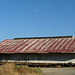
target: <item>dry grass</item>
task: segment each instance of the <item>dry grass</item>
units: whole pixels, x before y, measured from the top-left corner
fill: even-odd
[[[0,75],[18,75],[16,71],[15,73],[14,64],[10,64],[6,63],[8,64],[2,65],[0,67]]]
[[[42,71],[40,69],[36,68],[30,68],[26,66],[15,66],[15,65],[11,63],[6,63],[8,64],[2,65],[0,67],[0,75],[42,75]]]

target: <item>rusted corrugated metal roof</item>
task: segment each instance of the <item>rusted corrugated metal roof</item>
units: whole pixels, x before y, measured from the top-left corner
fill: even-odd
[[[47,38],[49,39],[28,39],[14,40],[4,40],[4,41],[0,43],[0,53],[59,53],[57,52],[66,53],[75,53],[75,38],[65,38],[61,39],[63,38],[58,38],[54,39],[50,38],[51,39]]]

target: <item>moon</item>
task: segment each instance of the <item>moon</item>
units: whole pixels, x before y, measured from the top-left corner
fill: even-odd
[[[37,14],[38,10],[37,9],[34,10]]]

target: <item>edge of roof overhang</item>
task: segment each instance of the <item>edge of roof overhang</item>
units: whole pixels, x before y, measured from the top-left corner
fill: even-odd
[[[51,52],[47,53],[48,52],[42,53],[44,52],[34,53],[22,53],[10,52],[11,53],[8,52],[6,53],[0,53],[1,54],[56,54],[57,53],[57,54],[61,53],[62,54],[67,54],[65,53],[69,54],[72,53],[70,54],[74,53],[75,53],[75,52]]]

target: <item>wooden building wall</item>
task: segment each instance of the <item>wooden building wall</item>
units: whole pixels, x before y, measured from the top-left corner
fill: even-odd
[[[0,62],[7,62],[5,61],[10,62],[21,62],[34,63],[71,63],[69,62],[75,63],[75,53],[43,53],[45,54],[41,53],[35,54],[36,53],[29,54],[31,53],[26,54],[22,54],[20,53],[18,54],[0,54]]]

